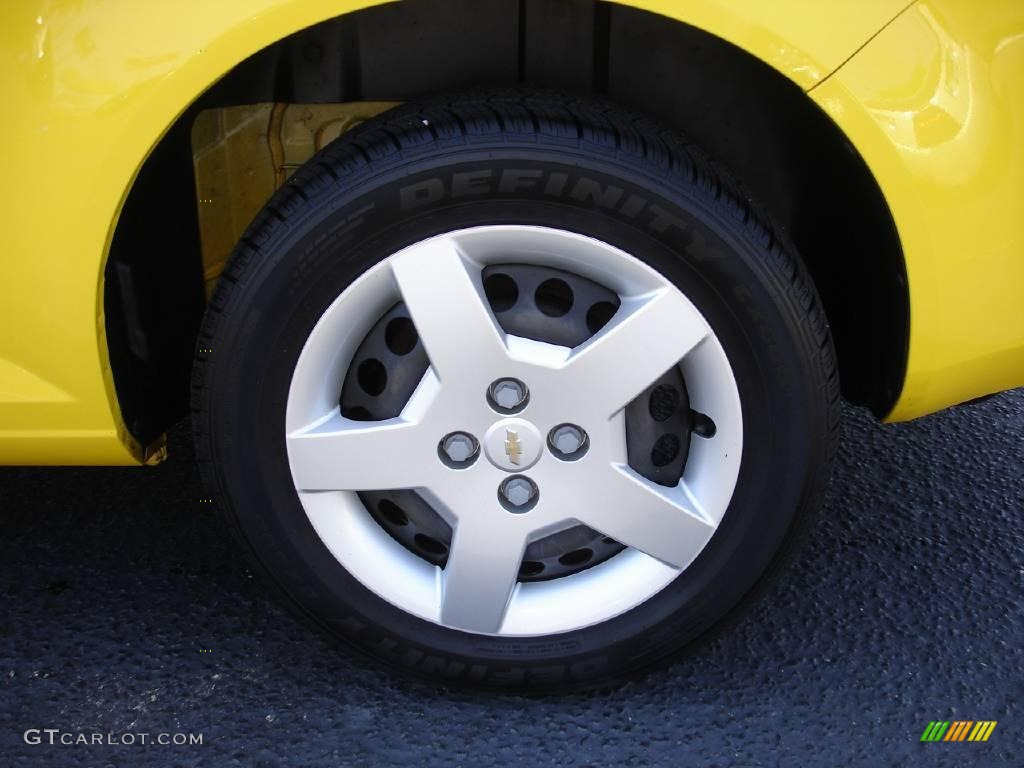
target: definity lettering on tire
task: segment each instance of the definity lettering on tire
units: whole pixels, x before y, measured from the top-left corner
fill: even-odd
[[[498,173],[491,169],[456,172],[446,179],[436,177],[416,182],[399,189],[399,206],[405,212],[440,202],[448,195],[453,199],[499,194],[512,194],[543,189],[543,194],[550,197],[561,197],[568,192],[568,197],[577,201],[615,212],[632,219],[645,215],[647,227],[660,235],[674,229],[684,233],[690,229],[689,224],[660,207],[631,192],[627,197],[623,187],[607,185],[583,176],[573,179],[567,173],[525,169],[504,168]]]

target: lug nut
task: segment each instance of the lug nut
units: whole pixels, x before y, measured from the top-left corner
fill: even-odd
[[[549,445],[553,452],[558,458],[567,459],[577,458],[583,454],[588,446],[588,437],[585,431],[576,425],[564,424],[551,430],[548,439]]]
[[[505,412],[515,412],[524,408],[529,398],[528,389],[524,383],[516,379],[510,378],[498,379],[489,386],[488,395],[492,405]]]
[[[519,513],[527,511],[535,505],[539,492],[537,486],[529,478],[522,476],[514,476],[503,481],[499,487],[499,497],[507,510]]]
[[[453,432],[443,438],[439,447],[439,452],[443,459],[447,459],[448,463],[460,467],[468,466],[474,461],[479,451],[479,444],[473,436],[464,432]]]

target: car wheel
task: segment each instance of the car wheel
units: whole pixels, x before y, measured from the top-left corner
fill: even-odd
[[[275,196],[245,234],[211,300],[201,335],[194,377],[194,428],[199,462],[211,492],[262,568],[301,612],[350,645],[404,669],[461,685],[549,690],[599,684],[660,662],[737,614],[773,573],[822,498],[836,441],[838,388],[833,350],[819,300],[797,256],[721,171],[676,133],[605,103],[526,93],[482,93],[405,105],[364,124],[316,154]]]

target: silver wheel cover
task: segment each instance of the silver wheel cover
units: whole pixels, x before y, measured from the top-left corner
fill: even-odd
[[[742,415],[737,385],[725,352],[706,320],[677,287],[635,257],[599,240],[557,229],[523,226],[488,226],[450,232],[409,246],[366,271],[329,306],[305,342],[293,374],[286,409],[286,440],[291,473],[301,503],[319,537],[337,561],[370,590],[404,611],[456,630],[502,636],[537,636],[564,632],[600,623],[643,603],[679,576],[706,546],[724,516],[736,484],[742,451]],[[505,334],[496,322],[483,291],[481,269],[511,260],[557,268],[586,277],[620,294],[621,306],[610,322],[586,343],[571,349]],[[399,417],[382,422],[351,421],[341,415],[337,397],[356,347],[380,316],[398,301],[406,303],[431,365]],[[692,408],[710,416],[717,428],[712,438],[693,436],[680,484],[670,489],[641,477],[627,465],[624,406],[675,364],[683,371]],[[455,532],[446,568],[435,567],[401,546],[370,517],[356,492],[414,488],[447,520]],[[453,469],[438,458],[439,440],[456,430],[483,439],[511,417],[496,412],[485,397],[489,384],[502,377],[515,378],[529,385],[530,401],[516,417],[534,428],[516,431],[534,463],[525,470],[503,461],[493,443],[469,468]],[[527,543],[580,522],[624,544],[628,549],[585,571],[549,581],[517,582],[520,563]],[[575,462],[558,459],[546,445],[535,446],[554,426],[569,423],[582,426],[589,436],[589,450]],[[538,501],[527,513],[513,514],[499,503],[496,489],[513,472],[529,476],[539,489]]]

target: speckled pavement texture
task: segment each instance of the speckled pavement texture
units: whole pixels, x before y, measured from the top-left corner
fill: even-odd
[[[248,572],[243,558],[215,515],[204,506],[185,427],[172,433],[172,459],[156,469],[0,469],[0,766],[152,765],[267,766],[730,766],[1022,766],[1024,753],[1024,389],[905,425],[880,426],[862,411],[846,407],[841,454],[821,520],[786,575],[734,630],[670,667],[608,692],[538,699],[449,692],[401,679],[339,649],[291,617]],[[22,733],[28,728],[58,728],[66,732],[202,732],[202,746],[56,746],[23,744]],[[921,743],[917,741],[929,720],[998,719],[989,743]]]

